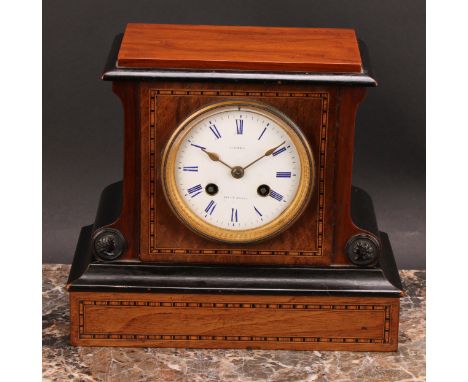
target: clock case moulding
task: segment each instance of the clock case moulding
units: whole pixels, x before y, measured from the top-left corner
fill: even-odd
[[[356,226],[376,236],[380,243],[380,256],[374,265],[361,267],[356,265],[320,266],[245,265],[142,262],[135,258],[118,261],[102,261],[95,256],[93,246],[95,234],[100,228],[112,225],[121,215],[126,187],[120,181],[105,188],[101,196],[94,224],[82,227],[67,284],[70,293],[71,319],[71,344],[83,346],[139,346],[213,348],[260,348],[265,349],[395,351],[398,345],[398,329],[399,299],[402,295],[402,287],[387,233],[379,231],[371,198],[364,190],[353,186],[351,190],[351,218]],[[365,45],[359,42],[363,66],[362,73],[291,73],[228,71],[130,69],[116,67],[116,59],[123,35],[118,35],[115,40],[102,79],[114,81],[194,80],[198,81],[270,83],[307,83],[342,86],[377,86],[372,76]]]

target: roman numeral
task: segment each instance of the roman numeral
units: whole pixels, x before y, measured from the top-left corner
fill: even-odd
[[[202,192],[202,188],[201,184],[199,184],[197,185],[192,187],[187,190],[187,191],[192,198],[196,196]]]
[[[291,178],[291,172],[276,172],[276,177],[279,178]]]
[[[210,125],[209,127],[211,131],[212,131],[216,138],[217,139],[221,138],[221,135],[218,130],[216,126],[217,125]]]
[[[231,222],[238,222],[238,213],[237,209],[233,208],[231,208]]]
[[[205,212],[210,215],[212,214],[215,209],[216,205],[216,203],[212,200],[211,200],[205,209]]]
[[[281,148],[276,150],[276,151],[272,153],[272,156],[274,156],[278,155],[283,152],[287,150],[286,149],[285,147],[281,147]]]
[[[261,217],[263,216],[258,209],[254,206],[254,208],[257,214]]]
[[[235,120],[236,122],[236,130],[238,135],[244,134],[243,133],[243,122],[245,122],[241,119],[237,119]]]
[[[267,128],[265,127],[262,132],[258,138],[258,140],[260,140],[265,132]]]
[[[278,193],[273,190],[271,190],[269,195],[273,198],[279,201],[280,201],[284,198],[283,197],[282,195]]]
[[[198,172],[198,166],[184,166],[183,169],[183,171],[190,172]]]

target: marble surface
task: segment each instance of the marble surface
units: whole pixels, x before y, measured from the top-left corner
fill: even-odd
[[[43,265],[43,381],[123,381],[127,382],[160,381],[182,382],[195,381],[206,382],[223,381],[320,381],[346,382],[351,381],[369,382],[398,381],[425,381],[425,271],[400,271],[407,296],[401,299],[400,338],[399,351],[394,353],[291,351],[169,349],[145,348],[76,348],[68,345],[69,320],[68,297],[64,287],[69,271],[69,265]]]

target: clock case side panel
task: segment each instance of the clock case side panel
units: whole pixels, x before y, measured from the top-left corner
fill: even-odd
[[[97,232],[104,231],[108,229],[116,230],[122,235],[124,242],[123,253],[117,260],[133,260],[137,259],[140,252],[139,246],[140,196],[140,157],[139,153],[140,139],[139,84],[131,81],[115,81],[112,86],[113,92],[117,95],[121,102],[124,114],[123,171],[123,181],[110,186],[113,189],[108,191],[120,196],[113,202],[119,206],[105,208],[112,213],[102,213],[98,211],[97,217],[93,227],[93,237],[95,237]]]
[[[353,207],[352,199],[370,198],[365,192],[358,188],[352,186],[352,177],[354,150],[355,127],[356,115],[360,104],[366,96],[367,88],[347,87],[339,87],[338,102],[339,106],[336,129],[336,156],[334,164],[335,169],[334,200],[334,215],[335,229],[333,251],[333,263],[339,265],[350,265],[346,247],[353,237],[364,237],[375,240],[381,250],[381,240],[375,217],[372,202],[364,204],[369,205],[372,210],[366,216],[374,216],[371,220],[362,217],[360,210]]]

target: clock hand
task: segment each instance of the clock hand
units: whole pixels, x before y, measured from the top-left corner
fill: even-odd
[[[233,168],[224,162],[220,159],[218,154],[211,152],[205,150],[207,149],[202,149],[203,153],[204,151],[212,161],[219,162],[226,166],[227,167],[232,170]]]
[[[249,167],[251,166],[258,161],[263,158],[271,155],[275,150],[287,142],[285,141],[282,142],[282,143],[266,151],[263,155],[252,162],[248,164],[248,165],[243,168],[244,171]]]

